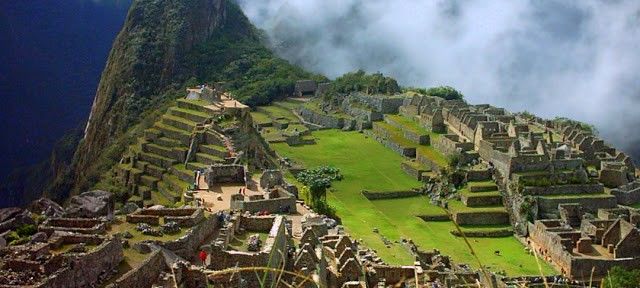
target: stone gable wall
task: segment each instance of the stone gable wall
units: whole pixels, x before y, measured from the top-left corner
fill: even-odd
[[[207,239],[216,231],[220,224],[217,217],[211,215],[203,221],[197,226],[191,229],[187,234],[176,240],[159,244],[165,248],[174,252],[179,256],[187,259],[191,259],[199,249],[206,239]]]
[[[111,285],[107,286],[107,288],[117,288],[140,287],[148,287],[157,280],[161,272],[167,268],[161,250],[157,250],[152,252],[150,256],[138,266],[129,271],[118,279]]]

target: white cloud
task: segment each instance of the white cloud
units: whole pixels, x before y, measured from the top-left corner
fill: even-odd
[[[509,0],[484,1],[476,0],[441,1],[325,0],[239,0],[240,4],[253,23],[267,32],[280,56],[314,71],[333,77],[360,68],[372,72],[379,71],[393,76],[405,85],[419,86],[450,85],[462,91],[470,103],[489,103],[516,111],[527,110],[544,117],[564,116],[595,124],[604,137],[625,150],[639,152],[640,135],[634,132],[640,123],[640,52],[640,0],[513,1]]]

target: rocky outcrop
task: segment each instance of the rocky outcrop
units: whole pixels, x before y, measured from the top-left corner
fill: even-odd
[[[53,201],[47,198],[41,198],[34,201],[30,204],[29,209],[32,212],[38,214],[45,215],[49,217],[60,217],[64,215],[64,209],[60,205]]]
[[[65,217],[76,218],[92,218],[112,215],[114,211],[114,198],[112,193],[104,191],[97,190],[83,193],[80,195],[72,197],[68,206],[65,212]]]

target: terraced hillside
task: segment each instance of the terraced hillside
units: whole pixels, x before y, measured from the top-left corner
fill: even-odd
[[[401,165],[404,171],[420,180],[425,176],[430,176],[432,171],[437,171],[448,165],[446,157],[431,146],[431,142],[442,135],[432,132],[420,126],[417,120],[400,115],[384,114],[384,121],[374,122],[372,132],[374,137],[381,143],[407,158]]]
[[[259,129],[260,133],[265,140],[270,143],[279,143],[286,142],[292,145],[310,143],[314,140],[310,136],[310,129],[304,125],[298,116],[293,112],[295,108],[303,104],[304,102],[293,99],[275,102],[272,105],[259,107],[251,113],[255,126]]]
[[[458,192],[460,196],[460,200],[448,201],[448,208],[452,216],[452,220],[461,227],[466,236],[475,237],[495,237],[508,236],[514,234],[509,221],[509,215],[506,209],[503,205],[501,194],[494,182],[490,180],[470,182],[465,187]],[[460,233],[457,230],[451,232],[456,235]]]
[[[151,128],[145,130],[144,137],[137,143],[130,147],[130,156],[118,166],[119,179],[125,184],[131,197],[129,200],[143,206],[158,204],[169,206],[174,206],[182,200],[182,194],[194,181],[194,170],[203,169],[210,165],[218,163],[224,163],[230,160],[232,146],[231,140],[222,134],[220,124],[215,123],[221,114],[219,107],[212,106],[203,101],[179,99],[174,107],[170,108]]]

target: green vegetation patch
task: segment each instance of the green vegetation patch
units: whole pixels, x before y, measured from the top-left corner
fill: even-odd
[[[465,262],[477,267],[477,263],[462,238],[451,235],[450,231],[455,229],[455,225],[450,221],[425,222],[416,215],[443,215],[444,210],[429,203],[426,197],[416,197],[370,201],[361,194],[362,189],[373,191],[405,191],[420,185],[418,181],[404,173],[398,164],[403,161],[402,157],[374,140],[356,132],[343,132],[336,130],[322,130],[312,132],[317,142],[313,145],[291,147],[280,143],[270,145],[281,155],[294,160],[306,167],[314,167],[329,165],[339,168],[344,178],[333,183],[327,195],[329,203],[336,211],[349,233],[356,239],[362,239],[365,245],[378,251],[379,256],[392,265],[406,265],[414,262],[414,258],[403,245],[392,243],[388,249],[382,239],[382,235],[392,241],[400,241],[401,237],[412,240],[424,250],[436,248],[445,254],[452,256],[455,261]],[[504,270],[510,275],[532,275],[539,274],[534,257],[526,253],[522,244],[511,236],[498,238],[471,238],[470,242],[484,265],[495,271]],[[550,266],[542,261],[543,271],[547,274],[555,273]],[[495,255],[494,250],[501,250],[500,255]],[[378,228],[378,233],[373,232],[373,228]]]

